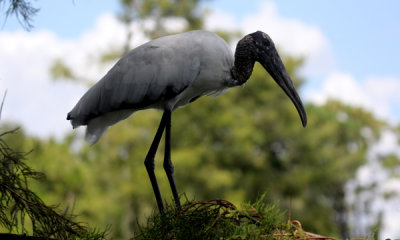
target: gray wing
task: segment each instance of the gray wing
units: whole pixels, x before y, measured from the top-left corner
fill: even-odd
[[[173,98],[187,88],[200,72],[200,60],[184,47],[168,44],[165,46],[159,41],[152,41],[133,50],[119,60],[116,64],[103,78],[84,94],[77,104],[67,116],[67,120],[71,120],[73,127],[87,124],[89,120],[111,112],[128,109],[135,111],[164,101]]]

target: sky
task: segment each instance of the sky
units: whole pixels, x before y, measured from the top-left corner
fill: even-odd
[[[209,9],[205,19],[205,30],[239,30],[244,34],[260,30],[268,33],[282,52],[286,54],[306,58],[300,73],[306,81],[300,92],[301,97],[307,102],[323,105],[330,97],[355,106],[360,106],[373,113],[379,118],[396,125],[400,125],[400,46],[400,16],[397,12],[400,8],[400,1],[392,0],[377,1],[367,0],[347,0],[325,1],[305,0],[299,1],[281,0],[277,1],[257,0],[236,1],[232,0],[205,0],[201,7]],[[14,16],[10,16],[5,22],[4,10],[0,4],[0,97],[7,89],[7,96],[2,114],[2,120],[20,123],[29,135],[41,137],[53,136],[59,139],[66,133],[71,131],[71,126],[65,119],[67,114],[87,89],[87,85],[61,81],[53,82],[48,71],[55,58],[61,58],[70,66],[78,76],[87,79],[100,79],[113,64],[100,65],[93,64],[101,57],[101,53],[122,44],[125,39],[126,30],[114,16],[119,10],[118,1],[79,0],[38,0],[31,3],[41,9],[32,21],[34,28],[28,32],[24,30]],[[136,46],[149,40],[141,34],[138,25],[132,24],[134,34],[131,45]],[[398,139],[389,136],[385,146],[396,148]],[[180,22],[170,22],[171,27],[179,29]],[[400,220],[400,211],[393,211]]]

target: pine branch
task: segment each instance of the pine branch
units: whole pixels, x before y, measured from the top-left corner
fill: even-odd
[[[17,240],[55,240],[54,238],[38,237],[29,236],[25,235],[21,235],[8,233],[0,233],[0,239]]]
[[[33,7],[31,3],[29,1],[23,0],[9,0],[9,5],[6,11],[6,21],[9,15],[15,15],[23,28],[27,29],[25,30],[29,30],[34,26],[30,23],[32,22],[32,17],[36,15],[39,10],[38,8]],[[4,6],[6,0],[0,0],[0,7]]]
[[[8,236],[13,239],[104,239],[106,234],[90,230],[87,227],[73,221],[64,215],[58,214],[55,207],[47,206],[34,192],[29,189],[28,184],[28,179],[41,179],[44,175],[31,169],[25,162],[26,153],[17,152],[10,148],[2,138],[8,134],[16,133],[17,128],[0,134],[0,225],[4,226],[10,232]],[[26,236],[28,231],[25,226],[26,220],[30,220],[33,236]]]

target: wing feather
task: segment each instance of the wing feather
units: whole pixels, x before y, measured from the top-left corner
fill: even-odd
[[[71,120],[73,127],[83,125],[87,125],[90,120],[112,112],[129,109],[133,112],[173,98],[189,86],[197,76],[200,70],[200,60],[195,56],[191,55],[191,51],[183,47],[178,48],[178,44],[163,44],[163,37],[143,45],[133,50],[119,60],[116,64],[103,78],[84,94],[77,104],[68,115],[67,119]]]

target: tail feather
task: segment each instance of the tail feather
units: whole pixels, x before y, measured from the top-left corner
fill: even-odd
[[[92,145],[96,143],[104,134],[107,131],[108,127],[109,126],[101,126],[98,124],[89,123],[87,126],[85,136],[85,140],[91,144]]]
[[[109,126],[113,125],[118,122],[130,116],[134,111],[130,110],[119,110],[121,111],[112,112],[108,113],[96,118],[90,120],[88,121],[86,130],[85,139],[87,141],[92,145],[96,143],[103,135],[107,130]]]

